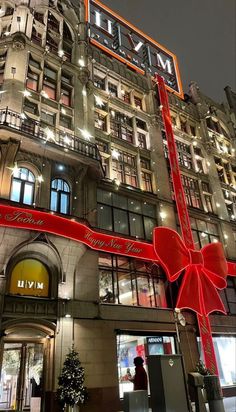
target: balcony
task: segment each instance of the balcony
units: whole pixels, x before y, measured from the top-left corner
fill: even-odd
[[[97,146],[93,143],[82,139],[72,134],[67,133],[53,127],[47,126],[39,121],[27,118],[28,119],[23,118],[19,113],[12,111],[7,108],[0,110],[0,128],[4,128],[19,132],[29,137],[32,137],[39,140],[42,143],[49,143],[55,147],[61,147],[66,152],[71,151],[86,157],[100,162],[101,160],[99,152]]]

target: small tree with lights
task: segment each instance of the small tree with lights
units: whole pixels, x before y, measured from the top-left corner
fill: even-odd
[[[75,405],[83,404],[87,397],[87,389],[83,386],[84,380],[84,369],[81,365],[78,352],[74,349],[73,345],[72,348],[66,356],[62,370],[62,372],[58,379],[58,384],[57,397],[61,406],[62,406],[63,411],[68,410],[74,410]]]

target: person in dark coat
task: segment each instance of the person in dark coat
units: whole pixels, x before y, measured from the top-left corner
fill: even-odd
[[[137,390],[147,390],[147,385],[148,387],[147,380],[147,375],[145,370],[143,366],[144,361],[142,357],[139,356],[134,358],[135,372],[135,374],[133,378],[132,377],[132,381],[134,385],[134,391]]]

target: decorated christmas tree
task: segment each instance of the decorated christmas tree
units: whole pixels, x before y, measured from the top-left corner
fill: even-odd
[[[81,365],[78,352],[73,347],[70,351],[66,356],[63,367],[62,372],[58,379],[59,386],[57,391],[57,395],[59,402],[65,411],[66,406],[70,406],[73,407],[84,402],[86,398],[87,394],[86,388],[83,386],[84,380],[84,369]]]

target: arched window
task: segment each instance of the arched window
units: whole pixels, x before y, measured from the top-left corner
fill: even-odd
[[[35,177],[31,171],[29,169],[25,168],[17,168],[14,172],[12,176],[12,180],[11,191],[10,199],[16,202],[18,202],[29,205],[32,205],[33,203],[35,187]]]
[[[69,214],[70,204],[70,189],[68,184],[65,180],[61,179],[53,179],[51,183],[51,195],[50,210],[65,214]]]

